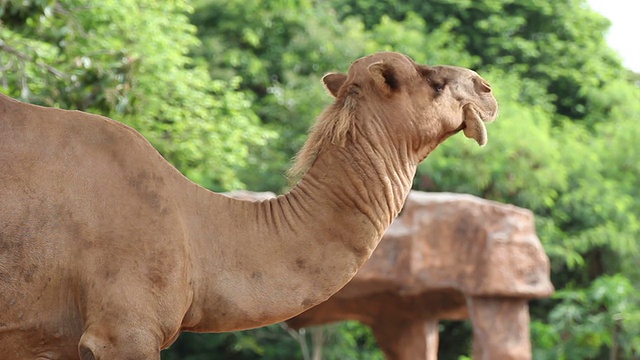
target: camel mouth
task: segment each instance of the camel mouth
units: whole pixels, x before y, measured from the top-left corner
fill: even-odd
[[[469,109],[474,112],[477,117],[485,123],[490,123],[494,121],[497,117],[497,109],[496,109],[492,111],[480,111],[478,106],[474,104],[469,104]]]
[[[479,111],[474,109],[478,115],[482,120],[482,121],[486,123],[490,123],[496,120],[498,114],[496,110],[488,114],[487,113],[483,113]]]

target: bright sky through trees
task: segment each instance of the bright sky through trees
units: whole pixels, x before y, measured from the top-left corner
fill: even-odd
[[[607,40],[611,47],[615,49],[621,56],[625,66],[636,72],[640,72],[640,49],[638,37],[640,34],[640,22],[637,17],[640,12],[640,1],[634,0],[589,0],[589,4],[597,11],[609,19],[613,23],[607,35]]]

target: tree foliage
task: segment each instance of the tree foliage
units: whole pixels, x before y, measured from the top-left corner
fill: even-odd
[[[482,66],[495,66],[515,72],[522,77],[534,80],[547,89],[559,114],[571,117],[577,121],[587,115],[586,106],[587,100],[582,93],[583,88],[598,87],[610,79],[623,74],[619,59],[606,44],[603,34],[610,22],[589,8],[584,0],[542,1],[505,1],[485,0],[481,1],[463,0],[398,1],[382,2],[371,0],[330,0],[342,17],[355,16],[362,19],[368,28],[373,28],[386,17],[403,21],[413,14],[420,16],[429,24],[450,24],[452,30],[448,40],[459,45],[471,55],[479,58]]]
[[[127,123],[145,134],[164,156],[191,178],[207,186],[222,189],[242,187],[235,173],[247,163],[249,146],[262,145],[276,136],[274,132],[259,128],[259,119],[250,107],[250,100],[241,92],[237,91],[238,80],[212,80],[203,65],[198,65],[189,55],[190,49],[199,45],[195,27],[188,20],[189,5],[184,1],[103,1],[99,4],[83,0],[53,1],[9,1],[1,10],[0,45],[3,65],[2,84],[8,93],[23,100],[44,105],[83,110],[105,115]]]
[[[553,282],[558,291],[554,298],[532,302],[532,335],[535,359],[631,359],[640,357],[640,299],[635,293],[640,283],[639,257],[640,219],[640,163],[637,158],[640,137],[640,101],[639,76],[623,68],[616,54],[605,43],[604,34],[610,23],[580,0],[499,1],[485,0],[374,1],[370,0],[287,0],[266,2],[255,0],[132,0],[92,2],[87,0],[5,0],[0,10],[0,84],[6,94],[34,103],[93,112],[120,120],[140,130],[166,158],[193,180],[215,190],[238,188],[279,191],[289,186],[282,174],[305,139],[306,130],[331,98],[321,86],[320,77],[328,71],[344,71],[353,59],[380,50],[402,51],[421,63],[458,65],[477,69],[492,83],[500,104],[500,118],[489,127],[490,145],[481,149],[459,135],[447,141],[420,166],[414,187],[419,190],[464,192],[528,208],[535,212],[538,232],[551,261]],[[325,359],[381,359],[370,331],[353,322],[293,332],[280,325],[243,332],[206,335],[185,334],[162,358],[171,359],[235,358],[240,359],[305,359],[320,351]],[[441,359],[467,358],[469,349],[447,344],[469,344],[469,324],[445,323],[441,335]]]

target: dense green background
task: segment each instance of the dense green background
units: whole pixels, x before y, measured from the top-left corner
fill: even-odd
[[[603,38],[609,22],[588,7],[585,0],[357,0],[198,0],[194,1],[146,0],[3,0],[0,12],[0,86],[5,93],[29,102],[103,114],[132,125],[149,138],[164,156],[193,180],[216,191],[239,189],[283,191],[288,186],[283,174],[315,116],[330,100],[321,86],[320,76],[330,70],[345,70],[352,60],[377,50],[399,50],[426,64],[452,64],[474,68],[492,83],[501,106],[500,119],[490,126],[490,145],[481,149],[459,135],[449,140],[421,166],[414,187],[419,190],[464,192],[532,209],[537,215],[538,232],[552,263],[552,280],[558,291],[553,298],[531,303],[534,359],[640,359],[640,300],[637,291],[640,280],[640,163],[638,153],[640,141],[640,76],[625,69]],[[280,325],[245,332],[205,335],[186,334],[162,356],[166,359],[310,359],[322,349],[324,359],[382,359],[369,330],[353,322],[295,332]],[[441,332],[440,359],[460,359],[470,354],[470,325],[463,323],[444,323]]]

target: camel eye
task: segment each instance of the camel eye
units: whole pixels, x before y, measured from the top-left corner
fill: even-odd
[[[445,82],[433,81],[431,81],[431,85],[434,90],[435,90],[437,94],[440,94],[444,92],[446,84]]]
[[[432,68],[424,66],[419,67],[419,72],[428,83],[436,92],[438,94],[444,92],[446,84],[446,79],[438,74],[439,73]]]

